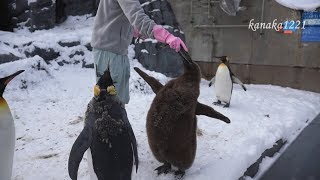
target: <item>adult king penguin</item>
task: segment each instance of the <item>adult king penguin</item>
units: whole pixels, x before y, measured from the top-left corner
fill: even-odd
[[[215,57],[221,60],[221,64],[219,65],[217,69],[216,74],[211,80],[209,84],[209,88],[214,82],[215,86],[215,91],[217,99],[217,101],[212,104],[219,105],[223,102],[225,103],[224,107],[229,107],[230,105],[231,98],[233,89],[233,83],[236,83],[242,86],[242,87],[246,92],[246,88],[244,85],[232,72],[229,65],[229,60],[227,56],[223,56],[219,57]]]
[[[23,72],[25,70],[21,70],[9,76],[0,79],[0,96],[1,94],[0,101],[0,179],[3,180],[10,180],[12,175],[12,171],[13,159],[15,143],[15,133],[14,120],[11,113],[8,105],[6,101],[3,97],[3,94],[6,87],[9,82],[18,75]]]
[[[127,117],[127,114],[124,106],[116,95],[116,91],[111,78],[109,71],[106,71],[100,79],[94,88],[94,96],[88,105],[85,117],[85,124],[84,128],[74,143],[71,150],[69,158],[68,167],[69,175],[72,180],[76,180],[79,165],[86,150],[90,150],[92,160],[92,164],[88,164],[93,168],[95,175],[94,179],[103,180],[130,180],[133,166],[133,155],[137,172],[138,166],[138,158],[136,140],[131,126]]]

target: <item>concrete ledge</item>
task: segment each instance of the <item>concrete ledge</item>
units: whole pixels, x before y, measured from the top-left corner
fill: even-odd
[[[285,180],[316,180],[320,179],[320,170],[319,172],[320,164],[320,113],[301,133],[297,138],[279,158],[259,180],[274,180],[278,179]]]
[[[281,139],[279,139],[271,148],[267,149],[263,152],[258,160],[248,168],[247,169],[243,176],[238,179],[239,180],[245,180],[248,176],[252,178],[256,175],[259,169],[260,165],[262,161],[265,157],[273,157],[276,153],[280,151],[280,150],[286,143],[286,141],[284,141]]]

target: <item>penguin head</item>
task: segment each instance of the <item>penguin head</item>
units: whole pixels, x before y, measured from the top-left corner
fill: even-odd
[[[193,61],[189,53],[187,52],[181,47],[181,50],[179,52],[180,56],[181,56],[183,61],[182,61],[184,66],[185,72],[186,73],[194,75],[197,77],[200,76],[200,69],[198,65]]]
[[[96,85],[97,85],[102,88],[104,89],[108,87],[108,86],[112,86],[114,82],[113,81],[111,77],[110,72],[109,70],[106,70],[102,76],[101,76]]]
[[[2,97],[3,94],[6,87],[8,83],[18,75],[22,73],[23,72],[25,71],[23,70],[19,70],[21,71],[18,71],[15,73],[6,77],[0,79],[0,95],[1,95],[0,97]]]
[[[215,56],[214,57],[219,59],[222,63],[226,64],[229,63],[229,57],[227,56],[218,56],[220,57]]]
[[[101,92],[101,90],[104,90],[106,92],[110,95],[116,95],[117,93],[115,88],[114,83],[111,77],[109,70],[106,70],[102,76],[101,76],[96,85],[94,88],[94,94],[95,96],[99,96]]]

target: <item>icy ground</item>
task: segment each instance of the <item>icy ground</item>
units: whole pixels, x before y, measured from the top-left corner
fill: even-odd
[[[93,94],[94,76],[94,70],[82,68],[80,64],[59,66],[53,61],[47,65],[40,56],[0,65],[0,78],[21,69],[27,70],[10,83],[4,95],[10,106],[15,119],[17,141],[14,162],[13,180],[60,180],[69,179],[67,171],[67,164],[69,152],[73,143],[83,127],[83,118],[86,107]],[[215,98],[214,88],[208,88],[208,81],[202,80],[199,101],[211,106],[231,119],[231,124],[226,124],[220,121],[203,116],[198,116],[198,126],[202,131],[202,135],[198,137],[197,153],[193,166],[186,171],[185,180],[235,180],[242,176],[248,167],[258,159],[264,150],[271,147],[278,139],[282,138],[291,142],[298,134],[320,111],[320,94],[288,88],[268,85],[246,85],[248,90],[244,92],[239,86],[235,84],[231,105],[228,109],[211,105]],[[157,176],[153,170],[160,165],[153,156],[148,145],[145,126],[147,112],[154,96],[150,88],[138,75],[133,69],[134,66],[142,67],[137,61],[133,59],[134,53],[131,45],[129,52],[131,66],[130,93],[131,99],[126,108],[137,139],[140,162],[138,173],[133,172],[133,180],[170,180],[174,178],[172,174]],[[55,29],[30,33],[24,30],[20,30],[14,33],[0,33],[0,41],[6,40],[11,43],[6,51],[19,53],[25,47],[20,45],[31,40],[35,43],[49,46],[59,51],[65,51],[60,54],[67,59],[66,51],[71,51],[75,49],[59,47],[56,42],[62,40],[80,40],[79,48],[90,40],[91,32],[92,18],[76,17],[70,17],[68,21]],[[89,179],[85,155],[79,170],[79,179],[84,180]],[[164,83],[170,79],[158,73],[146,71]],[[84,56],[87,61],[92,61],[91,53],[86,51]],[[263,164],[269,164],[273,160],[269,158]],[[13,44],[17,45],[21,50],[13,49]]]

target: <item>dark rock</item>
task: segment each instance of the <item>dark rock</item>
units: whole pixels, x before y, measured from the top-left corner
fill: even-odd
[[[168,46],[164,47],[163,48],[163,44],[158,43],[144,42],[135,41],[135,47],[136,57],[138,60],[145,68],[162,73],[168,76],[175,77],[183,73],[183,69],[182,60],[178,53],[177,53]],[[146,14],[158,24],[163,25],[168,25],[173,28],[166,29],[171,33],[179,37],[184,41],[184,34],[180,33],[179,27],[179,23],[178,23],[169,3],[167,0],[160,1],[152,1],[150,4],[143,6]],[[148,1],[146,0],[140,0],[141,4]],[[143,49],[147,50],[149,53],[142,52]],[[174,32],[174,29],[178,29],[178,31]]]
[[[53,51],[55,50],[51,48],[45,49],[40,48],[36,46],[35,45],[35,49],[31,52],[26,51],[25,54],[28,57],[34,57],[32,56],[38,55],[44,59],[46,63],[50,63],[50,61],[55,59],[60,56],[60,53],[55,51]]]
[[[15,17],[17,19],[16,22],[16,23],[20,23],[25,22],[30,18],[30,12],[31,11],[27,10],[26,11],[22,13]]]
[[[30,3],[30,9],[38,9],[47,8],[53,5],[53,4],[52,0],[38,0],[35,2]]]
[[[90,43],[88,43],[84,46],[90,51],[92,51],[93,48],[92,47]]]
[[[55,25],[55,4],[53,4],[52,0],[37,0],[36,2],[30,3],[30,14],[31,24],[30,31],[40,30],[45,29],[49,29],[54,27]]]
[[[29,11],[30,7],[28,5],[28,1],[26,0],[13,0],[11,5],[12,9],[11,7],[12,20],[11,18],[12,23],[15,28],[22,25],[23,26],[25,26],[25,23],[22,22],[27,22],[30,17],[30,13]],[[19,24],[22,23],[24,24]]]
[[[95,8],[96,1],[78,0],[66,0],[62,1],[65,3],[65,11],[67,16],[69,15],[73,15],[73,16],[77,15],[81,15],[93,13],[94,10],[95,12],[96,6]]]
[[[59,24],[63,22],[67,19],[67,15],[65,9],[66,5],[63,0],[56,0],[56,6],[55,10],[56,16],[56,23]]]
[[[59,41],[58,44],[63,47],[71,47],[80,45],[80,42],[78,41],[69,42],[65,42]]]
[[[34,42],[29,42],[25,44],[23,44],[23,47],[28,46],[29,46]]]
[[[70,58],[72,58],[76,55],[80,55],[83,56],[84,54],[84,52],[79,50],[76,51],[72,54],[69,55]]]
[[[15,61],[20,59],[20,58],[16,56],[11,53],[9,54],[0,54],[0,64],[11,62]]]
[[[25,23],[26,28],[27,27],[31,27],[31,19],[29,18]]]
[[[160,72],[166,75],[171,77],[175,77],[183,73],[183,66],[181,58],[176,52],[169,47],[168,46],[164,47],[163,48],[163,44],[154,43],[150,42],[143,42],[145,43],[140,43],[135,46],[136,57],[141,64],[146,68],[150,70]]]
[[[5,31],[11,31],[12,33],[13,29],[13,26],[11,22],[10,10],[9,5],[9,0],[0,0],[0,30]]]
[[[74,64],[79,64],[80,62],[81,61],[78,60],[74,61],[73,65]]]
[[[82,68],[92,68],[93,69],[94,68],[94,64],[93,63],[87,64],[88,63],[84,60],[82,60]]]
[[[93,8],[94,8],[92,13],[93,15],[94,16],[95,16],[99,5],[100,0],[93,0]]]
[[[28,1],[26,0],[15,0],[15,8],[13,12],[13,15],[17,17],[18,16],[28,10],[29,10]]]
[[[70,63],[64,60],[57,62],[59,66],[64,66],[64,64],[70,64]]]

